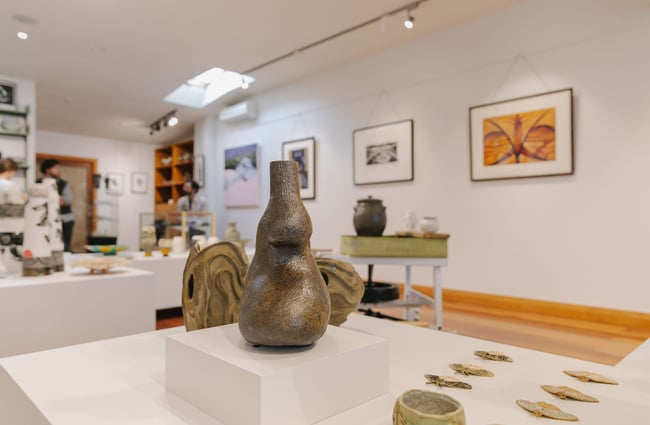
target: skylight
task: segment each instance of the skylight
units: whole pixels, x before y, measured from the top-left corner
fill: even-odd
[[[215,101],[229,92],[239,88],[246,88],[256,80],[252,77],[214,67],[188,80],[164,98],[166,102],[190,107],[200,109]]]

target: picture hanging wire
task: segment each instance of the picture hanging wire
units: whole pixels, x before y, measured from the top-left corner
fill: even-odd
[[[510,78],[513,71],[514,71],[515,67],[519,61],[523,62],[530,70],[535,77],[543,84],[547,91],[552,91],[551,87],[545,81],[532,65],[525,55],[518,53],[508,69],[504,78],[499,85],[491,98],[488,103],[492,103],[496,100],[499,93]]]
[[[297,139],[301,137],[303,136],[296,136],[302,134],[306,137],[307,137],[307,126],[302,112],[301,112],[297,114],[292,131],[291,132],[291,138],[293,139]],[[302,128],[302,133],[298,132],[298,127],[301,126]]]
[[[376,100],[371,108],[370,113],[366,121],[366,126],[371,126],[373,116],[377,107],[382,99],[385,99],[389,106],[392,113],[394,117],[394,121],[400,121],[400,115],[397,110],[388,93],[385,89],[382,88],[379,93]],[[381,120],[382,122],[391,120]]]

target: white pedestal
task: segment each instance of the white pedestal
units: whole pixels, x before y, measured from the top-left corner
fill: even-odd
[[[79,268],[49,275],[32,277],[12,276],[0,280],[0,357],[20,354],[155,330],[154,283],[153,273],[127,268],[116,268],[105,274],[89,274],[88,270]]]
[[[227,425],[311,424],[388,393],[388,347],[385,339],[346,329],[329,326],[324,336],[310,348],[280,348],[254,347],[242,338],[237,324],[223,326],[168,336],[166,347],[166,387],[171,392]]]

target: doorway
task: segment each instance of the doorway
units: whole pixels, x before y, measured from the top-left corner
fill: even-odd
[[[36,153],[36,165],[37,175],[41,178],[40,167],[41,162],[46,159],[56,159],[59,163],[61,171],[61,178],[67,181],[73,194],[73,199],[71,208],[74,216],[74,224],[71,242],[71,252],[86,252],[85,247],[88,235],[93,234],[95,223],[95,191],[92,178],[97,169],[97,160],[92,158],[86,158]]]

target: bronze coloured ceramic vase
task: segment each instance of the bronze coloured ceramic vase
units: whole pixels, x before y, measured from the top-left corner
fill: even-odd
[[[295,161],[275,161],[270,163],[270,198],[267,207],[258,224],[256,240],[256,250],[247,275],[240,306],[239,327],[241,334],[247,341],[255,345],[274,346],[304,346],[313,344],[325,333],[330,315],[330,299],[324,280],[312,255],[310,247],[312,228],[311,220],[301,200],[298,165]]]

